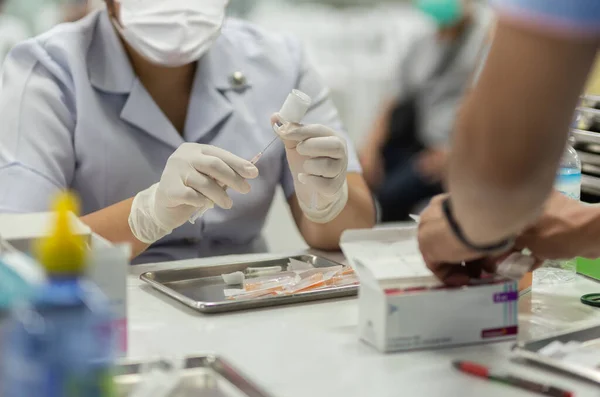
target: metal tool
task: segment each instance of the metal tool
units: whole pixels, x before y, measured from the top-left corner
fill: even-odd
[[[538,352],[553,341],[558,341],[562,343],[567,343],[572,341],[581,343],[583,347],[599,349],[600,345],[600,326],[596,326],[554,335],[541,339],[523,341],[519,342],[513,349],[513,354],[517,357],[573,375],[586,379],[600,386],[600,371],[593,368],[589,368],[567,361],[549,356],[544,355]]]
[[[340,266],[339,263],[314,255],[299,255],[267,260],[247,262],[239,262],[215,266],[155,271],[142,274],[140,278],[157,290],[193,309],[203,313],[216,313],[275,306],[333,298],[353,296],[358,295],[358,286],[354,285],[344,286],[333,286],[317,290],[298,293],[299,294],[268,297],[262,297],[244,300],[228,300],[225,295],[224,290],[230,288],[223,280],[222,275],[227,273],[242,272],[248,269],[269,268],[280,266],[285,269],[291,259],[307,262],[317,268]]]
[[[269,397],[267,393],[219,356],[204,355],[200,356],[187,357],[182,368],[178,385],[169,396],[174,397],[205,396],[209,397]],[[116,397],[128,397],[144,380],[143,369],[149,364],[168,367],[168,362],[159,361],[155,363],[129,362],[123,362],[115,368]]]
[[[291,91],[279,112],[280,121],[276,122],[272,127],[275,132],[286,123],[300,123],[307,112],[312,102],[311,98],[306,94],[298,90],[293,90]],[[277,134],[263,150],[253,157],[250,162],[254,165],[256,165],[268,149],[280,138]],[[210,209],[214,208],[214,204],[198,211],[189,219],[190,223],[194,224],[198,218]],[[313,194],[311,205],[312,206],[316,205],[316,194]],[[220,185],[227,190],[228,186]]]

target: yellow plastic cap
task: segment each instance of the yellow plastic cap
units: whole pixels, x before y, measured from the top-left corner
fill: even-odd
[[[86,254],[86,245],[83,237],[73,233],[72,227],[70,221],[70,213],[79,214],[79,204],[78,200],[74,194],[65,191],[59,194],[54,203],[52,208],[56,215],[55,223],[49,236],[42,239],[37,242],[35,251],[37,258],[49,275],[77,275],[82,273],[85,268]]]

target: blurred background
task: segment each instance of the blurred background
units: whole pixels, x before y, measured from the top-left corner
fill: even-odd
[[[363,146],[385,102],[397,95],[399,77],[411,46],[421,38],[436,31],[436,25],[422,13],[415,9],[411,0],[231,0],[229,11],[231,16],[246,19],[271,30],[290,33],[301,39],[313,64],[331,90],[331,96],[337,107],[351,139],[358,149]],[[104,4],[104,0],[0,0],[0,62],[13,46],[20,41],[47,31],[57,24],[78,20]],[[306,247],[290,219],[289,211],[281,193],[278,193],[264,233],[272,251],[284,251]],[[486,9],[485,0],[473,0],[477,7],[489,14],[484,24],[493,25],[491,12]],[[600,73],[596,73],[595,86],[600,87]]]
[[[426,31],[435,29],[434,24],[413,8],[409,0],[231,0],[229,11],[232,16],[249,20],[269,29],[293,34],[302,40],[310,58],[325,82],[331,88],[331,94],[352,140],[358,147],[372,124],[384,99],[391,95],[398,75],[401,62],[411,42]],[[0,0],[0,59],[3,60],[6,54],[14,44],[29,37],[40,34],[63,22],[75,21],[104,4],[103,0]],[[272,209],[265,233],[271,249],[284,251],[305,246],[290,219],[289,210],[280,192]]]

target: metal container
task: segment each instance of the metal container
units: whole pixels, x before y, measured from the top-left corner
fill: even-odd
[[[212,355],[205,355],[186,358],[184,367],[179,375],[178,385],[168,397],[269,397],[270,395],[265,392],[222,358]],[[116,368],[115,382],[117,387],[117,397],[128,397],[138,384],[144,380],[144,366],[148,363],[124,363]],[[156,364],[168,366],[168,362],[160,362]]]
[[[209,267],[201,267],[150,272],[143,273],[140,278],[156,289],[191,308],[203,313],[214,313],[250,309],[342,297],[355,296],[358,292],[358,286],[354,285],[350,286],[332,287],[290,295],[277,296],[243,300],[227,300],[224,294],[224,290],[232,287],[226,285],[223,281],[221,275],[238,271],[243,271],[250,267],[254,268],[280,266],[285,269],[290,259],[308,262],[316,268],[339,266],[340,264],[315,255],[301,255],[261,261],[241,262]]]
[[[582,365],[578,365],[558,359],[542,355],[538,353],[540,349],[555,341],[566,343],[573,341],[582,343],[585,347],[594,348],[600,352],[600,326],[559,334],[547,338],[529,341],[521,342],[516,345],[514,351],[515,356],[535,363],[543,366],[552,368],[591,381],[600,385],[600,370],[596,370]]]

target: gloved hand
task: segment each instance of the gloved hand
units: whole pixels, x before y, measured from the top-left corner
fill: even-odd
[[[132,232],[137,239],[147,244],[152,244],[189,220],[195,212],[216,206],[229,210],[232,206],[232,201],[226,191],[228,187],[244,195],[250,191],[250,186],[246,180],[258,177],[258,169],[250,162],[214,146],[191,143],[185,143],[176,150],[168,160],[162,175],[160,182],[137,194],[133,202],[129,218],[129,224]]]
[[[328,223],[337,217],[345,207],[348,199],[348,188],[346,178],[348,162],[348,157],[346,141],[330,128],[320,125],[285,124],[281,127],[275,129],[285,145],[288,163],[294,179],[294,183],[300,206],[306,217],[310,220],[317,223]],[[278,114],[274,114],[271,120],[274,125],[280,120]]]

